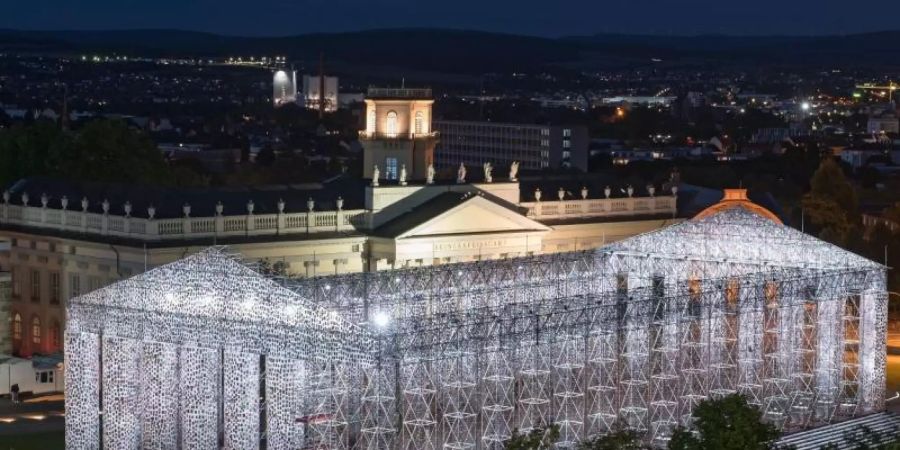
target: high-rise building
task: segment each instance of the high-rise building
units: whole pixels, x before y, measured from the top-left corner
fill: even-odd
[[[339,87],[338,78],[333,76],[324,76],[324,82],[323,77],[316,75],[304,75],[302,91],[303,101],[306,108],[317,110],[322,106],[324,111],[331,112],[336,111],[339,106]],[[323,86],[324,88],[324,98],[322,98]]]
[[[379,166],[380,178],[391,180],[399,179],[401,169],[405,167],[410,180],[426,180],[428,166],[434,163],[434,150],[437,139],[431,125],[433,99],[431,89],[381,88],[370,87],[366,100],[366,128],[360,134],[360,139],[364,149],[364,178],[372,179],[375,166]]]
[[[458,167],[460,163],[477,168],[488,161],[498,167],[508,166],[514,161],[518,161],[522,170],[540,170],[550,168],[574,168],[587,171],[589,137],[587,127],[575,125],[554,125],[498,123],[474,121],[436,120],[433,125],[442,138],[435,152],[436,166],[440,168]]]
[[[277,70],[273,76],[273,104],[277,107],[289,103],[293,103],[297,101],[297,87],[296,72],[293,70],[290,74],[283,70]]]

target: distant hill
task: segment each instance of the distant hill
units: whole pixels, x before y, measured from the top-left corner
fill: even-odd
[[[752,37],[711,35],[689,36],[662,36],[603,34],[555,39],[473,31],[437,29],[397,29],[339,33],[322,33],[280,37],[237,37],[198,32],[162,29],[157,30],[85,31],[36,31],[0,30],[0,50],[17,51],[113,51],[132,54],[177,56],[286,55],[294,59],[313,61],[323,52],[330,61],[342,61],[367,66],[407,67],[421,70],[452,73],[478,73],[519,70],[530,71],[548,66],[595,67],[610,63],[646,62],[651,58],[703,60],[714,63],[750,63],[859,65],[863,64],[900,66],[900,30],[840,36],[774,36]]]

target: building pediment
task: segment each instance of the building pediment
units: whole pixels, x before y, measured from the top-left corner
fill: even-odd
[[[492,233],[549,231],[548,227],[525,216],[510,204],[501,204],[501,200],[496,201],[477,194],[464,194],[449,192],[429,201],[379,228],[378,235],[400,239],[456,235],[467,234],[465,235]]]

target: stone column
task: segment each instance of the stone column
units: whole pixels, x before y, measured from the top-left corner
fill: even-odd
[[[143,374],[141,367],[141,342],[133,339],[109,337],[104,337],[102,344],[102,393],[103,441],[105,449],[128,449],[141,448],[141,414],[143,399],[141,395],[141,385]]]
[[[178,444],[179,386],[177,382],[178,378],[178,347],[172,344],[159,342],[143,342],[141,350],[140,375],[141,383],[140,387],[141,407],[140,419],[142,436],[141,443],[141,448],[177,448]]]
[[[209,450],[218,450],[218,432],[220,396],[220,378],[222,367],[220,357],[221,353],[218,349],[185,347],[179,347],[179,364],[178,377],[180,409],[179,408],[180,447],[186,449]]]
[[[258,450],[260,441],[259,374],[259,355],[242,352],[238,349],[226,349],[224,352],[222,377],[223,381],[223,418],[225,449]]]
[[[860,365],[859,369],[860,385],[860,414],[869,413],[883,409],[885,398],[886,335],[888,295],[886,291],[885,271],[880,269],[870,274],[860,298],[859,344],[860,348],[859,353]]]
[[[304,408],[306,396],[310,394],[306,365],[303,361],[282,357],[267,357],[266,362],[265,382],[266,406],[267,450],[290,450],[304,447],[305,427],[297,422],[298,418],[307,417],[312,413]]]
[[[70,450],[100,450],[100,444],[100,362],[100,340],[97,334],[66,332],[65,353],[65,373],[66,395],[65,402],[66,418],[65,422],[66,432],[66,448]]]

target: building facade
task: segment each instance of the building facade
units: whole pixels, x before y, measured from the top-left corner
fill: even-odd
[[[432,127],[432,109],[433,101],[431,89],[381,88],[369,88],[365,102],[365,129],[360,132],[360,141],[364,150],[363,166],[364,170],[363,177],[367,179],[379,178],[394,181],[400,180],[401,172],[407,172],[407,180],[426,180],[429,166],[434,165],[434,152],[437,136]]]
[[[324,76],[324,81],[322,76],[316,75],[304,75],[302,82],[302,103],[306,108],[316,110],[320,109],[320,105],[324,107],[324,111],[329,112],[334,112],[340,107],[339,96],[339,82],[338,77],[330,76]]]
[[[441,138],[435,153],[435,165],[440,168],[454,168],[462,164],[473,167],[479,167],[488,162],[499,167],[507,167],[517,160],[522,169],[536,171],[550,168],[555,169],[569,167],[587,171],[589,139],[587,128],[579,125],[541,125],[443,120],[436,120],[433,126]]]
[[[273,105],[276,107],[291,103],[297,102],[297,85],[296,72],[292,71],[289,73],[283,70],[277,70],[273,76]]]
[[[9,245],[0,249],[0,272],[10,273],[9,333],[15,354],[51,353],[62,349],[61,332],[65,320],[64,307],[68,299],[175,260],[215,244],[225,244],[248,259],[278,264],[277,272],[298,278],[502,258],[592,248],[677,221],[676,197],[670,194],[537,201],[524,201],[517,182],[467,184],[445,183],[412,183],[362,187],[364,203],[346,210],[339,192],[332,193],[326,185],[316,194],[303,192],[273,205],[258,197],[247,201],[243,212],[235,208],[226,213],[218,202],[210,215],[201,215],[200,204],[184,205],[180,214],[163,214],[164,206],[144,208],[126,201],[114,209],[108,201],[92,208],[88,199],[83,199],[84,208],[74,209],[60,192],[45,192],[40,205],[22,203],[22,190],[14,193],[21,200],[14,205],[10,191],[0,205],[0,239]],[[332,203],[296,200],[306,195],[334,195]],[[19,184],[27,191],[29,183]]]
[[[11,292],[12,286],[10,273],[0,268],[0,317],[10,318],[11,298]],[[12,338],[12,324],[10,320],[0,320],[0,354],[9,355],[13,353]],[[9,243],[0,241],[0,253],[9,252]]]
[[[760,410],[763,419],[786,433],[840,421],[885,409],[886,268],[779,223],[773,214],[735,193],[694,219],[591,250],[276,282],[263,276],[220,249],[210,249],[74,299],[67,307],[66,435],[68,448],[128,447],[207,448],[282,449],[310,448],[435,450],[441,448],[501,449],[513,432],[559,426],[557,448],[576,448],[581,441],[625,427],[655,448],[665,448],[676,427],[692,427],[692,413],[701,400],[739,393]]]

